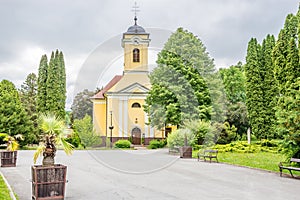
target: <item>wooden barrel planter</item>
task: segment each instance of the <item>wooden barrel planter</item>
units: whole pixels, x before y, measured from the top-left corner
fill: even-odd
[[[190,146],[184,146],[179,148],[180,154],[180,158],[192,158],[192,147]]]
[[[67,170],[67,166],[56,164],[58,165],[44,167],[46,166],[38,165],[32,166],[32,200],[53,200],[51,199],[59,200],[63,200],[65,195],[66,176]]]
[[[1,160],[1,167],[16,167],[17,155],[17,151],[2,151],[0,152]]]

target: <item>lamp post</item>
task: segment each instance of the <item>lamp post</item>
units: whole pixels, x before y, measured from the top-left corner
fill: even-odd
[[[110,148],[112,148],[112,131],[114,127],[112,124],[112,111],[110,111],[111,121],[111,123],[109,127],[110,131]]]

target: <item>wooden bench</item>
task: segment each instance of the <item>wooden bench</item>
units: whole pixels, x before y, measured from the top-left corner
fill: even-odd
[[[296,158],[291,158],[289,162],[281,162],[278,164],[280,172],[280,176],[282,176],[282,170],[284,169],[289,170],[290,173],[292,177],[294,177],[292,173],[292,171],[300,171],[300,167],[293,166],[292,164],[294,163],[298,163],[298,164],[300,163],[300,159]]]
[[[205,162],[207,157],[208,159],[209,157],[210,163],[213,158],[216,159],[217,163],[218,162],[217,153],[218,155],[218,150],[214,150],[210,149],[209,150],[205,150],[202,152],[199,151],[198,154],[198,162],[202,156]]]

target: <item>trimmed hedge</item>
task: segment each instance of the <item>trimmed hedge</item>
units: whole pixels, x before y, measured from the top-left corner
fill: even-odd
[[[166,144],[166,140],[151,140],[149,144],[148,148],[151,149],[163,148]]]
[[[115,143],[115,147],[118,148],[130,148],[131,144],[132,143],[128,140],[119,140]]]

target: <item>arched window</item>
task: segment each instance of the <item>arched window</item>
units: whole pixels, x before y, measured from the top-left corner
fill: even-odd
[[[140,50],[136,48],[133,50],[133,62],[140,62]]]
[[[132,108],[141,108],[141,105],[140,104],[136,102],[137,103],[133,103],[132,105]]]

